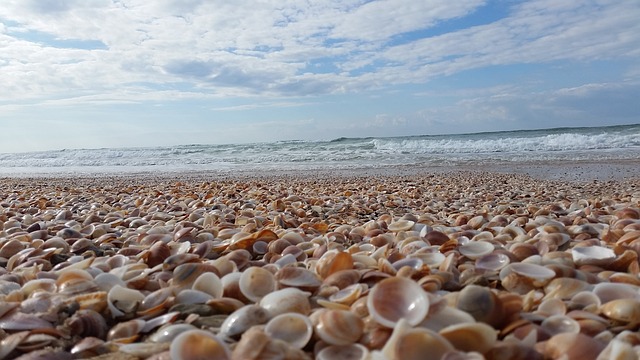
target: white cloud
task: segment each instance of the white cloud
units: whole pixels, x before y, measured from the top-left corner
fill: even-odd
[[[104,0],[92,1],[6,0],[0,10],[0,19],[6,20],[0,32],[0,63],[3,79],[1,99],[47,98],[67,92],[116,95],[139,81],[150,85],[145,89],[135,89],[150,95],[166,84],[185,83],[203,93],[224,96],[258,95],[283,96],[351,92],[403,83],[422,83],[434,78],[484,66],[551,61],[563,59],[578,60],[628,57],[640,55],[640,7],[634,1],[568,2],[538,0],[514,4],[509,16],[491,23],[459,30],[423,39],[405,39],[406,44],[392,45],[397,35],[438,26],[442,22],[468,15],[483,5],[483,0],[452,2],[443,0],[415,1],[406,0],[350,1],[329,0],[312,2],[302,1],[179,1],[175,0],[149,1]],[[30,37],[44,33],[52,39],[95,41],[105,44],[106,49],[60,48]]]

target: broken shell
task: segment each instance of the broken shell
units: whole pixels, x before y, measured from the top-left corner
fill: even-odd
[[[600,266],[607,265],[611,263],[615,260],[616,256],[613,250],[605,247],[599,246],[582,246],[578,247],[574,247],[571,251],[572,256],[574,262],[576,266],[589,265],[595,265]]]
[[[367,300],[367,306],[369,313],[377,323],[392,329],[399,319],[406,319],[409,324],[414,326],[422,322],[429,310],[429,299],[426,292],[415,282],[409,279],[401,277],[393,277],[382,280],[375,285],[369,292]]]

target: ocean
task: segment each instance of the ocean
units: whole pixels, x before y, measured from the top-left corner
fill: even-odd
[[[33,175],[116,174],[207,172],[231,173],[236,171],[303,170],[328,170],[332,169],[377,168],[395,166],[445,167],[490,164],[619,160],[640,159],[640,124],[620,126],[565,128],[444,135],[430,135],[391,137],[341,138],[328,141],[283,141],[247,144],[231,144],[217,145],[191,144],[175,146],[85,149],[70,149],[47,151],[0,154],[0,176]]]

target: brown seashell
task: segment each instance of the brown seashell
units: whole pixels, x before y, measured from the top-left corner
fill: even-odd
[[[626,298],[628,299],[620,299],[612,300],[604,304],[600,308],[600,312],[612,320],[628,323],[636,324],[640,323],[640,300]]]
[[[346,270],[353,269],[353,265],[354,265],[352,256],[348,252],[336,251],[328,251],[319,259],[316,265],[316,271],[319,276],[323,279],[325,279],[332,274],[338,271],[342,270]]]
[[[498,328],[504,321],[504,314],[502,306],[502,302],[500,298],[488,288],[475,285],[468,285],[461,291],[457,297],[456,307],[470,314],[476,321],[483,322]]]
[[[423,321],[429,310],[429,299],[426,293],[415,281],[400,277],[393,277],[382,280],[375,285],[369,292],[367,300],[367,306],[369,313],[376,322],[384,326],[393,327],[399,319],[406,319],[409,324],[416,325]]]
[[[606,348],[604,344],[585,335],[580,333],[576,334],[570,333],[562,333],[552,337],[545,343],[543,351],[544,355],[548,358],[557,359],[563,358],[569,360],[595,360],[603,349]]]
[[[362,336],[364,329],[364,323],[362,319],[349,311],[343,310],[320,310],[320,314],[317,318],[317,322],[315,325],[315,333],[324,341],[333,345],[346,345],[354,343]]]
[[[189,359],[231,360],[231,353],[226,344],[210,332],[201,330],[187,330],[180,334],[171,342],[170,349],[171,359]]]

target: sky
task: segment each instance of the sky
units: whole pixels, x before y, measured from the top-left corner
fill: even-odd
[[[373,0],[253,0],[3,0],[0,9],[0,153],[59,149],[262,142],[282,140],[328,140],[340,137],[396,136],[640,123],[640,0],[495,0]]]

